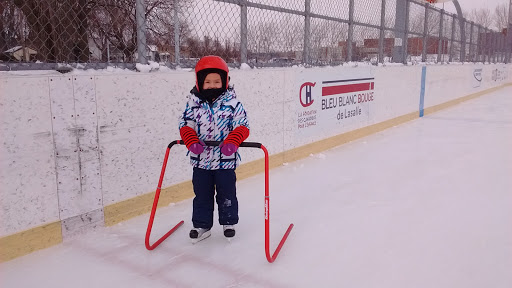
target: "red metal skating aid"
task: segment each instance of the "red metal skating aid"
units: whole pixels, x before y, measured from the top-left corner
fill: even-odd
[[[159,239],[152,245],[149,242],[152,228],[157,207],[163,180],[165,172],[169,154],[171,147],[177,144],[182,144],[179,140],[178,141],[174,141],[169,144],[165,155],[160,177],[156,191],[154,200],[147,229],[145,239],[145,245],[148,250],[152,250],[155,248],[168,237],[184,223],[184,220],[180,221],[177,225]]]
[[[269,263],[274,262],[294,225],[290,224],[274,253],[271,256],[269,240],[270,221],[269,212],[270,208],[269,199],[269,158],[267,149],[260,143],[252,142],[242,142],[240,147],[258,148],[262,149],[265,155],[265,249],[266,257]],[[179,222],[178,224],[163,236],[152,245],[148,242],[150,237],[160,193],[170,149],[176,144],[184,145],[181,140],[175,140],[168,145],[165,156],[160,177],[153,204],[147,230],[146,232],[145,243],[147,249],[152,250],[158,246],[162,242],[184,223],[184,221]],[[205,141],[206,146],[217,146],[222,142],[214,141]]]

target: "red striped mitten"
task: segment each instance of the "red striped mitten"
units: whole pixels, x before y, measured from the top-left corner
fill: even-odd
[[[221,148],[221,153],[225,155],[226,156],[230,156],[236,152],[240,145],[244,140],[248,138],[249,134],[249,130],[247,127],[243,126],[239,126],[229,133],[225,140],[218,146]]]
[[[180,135],[188,150],[193,153],[196,154],[201,154],[204,150],[204,142],[200,141],[195,130],[188,126],[185,126],[180,129]]]

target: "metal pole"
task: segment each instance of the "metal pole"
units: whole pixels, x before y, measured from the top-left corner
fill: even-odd
[[[501,38],[501,51],[500,49],[501,57],[501,61],[502,63],[506,63],[506,52],[505,54],[506,48],[506,35],[502,35]]]
[[[475,58],[474,51],[473,40],[474,22],[471,22],[470,31],[470,41],[469,39],[470,45],[469,49],[470,57],[470,61],[475,62],[476,59]]]
[[[423,36],[422,51],[422,62],[426,62],[427,58],[427,52],[428,32],[428,26],[429,8],[429,4],[425,2],[424,7],[425,5],[424,24]]]
[[[248,43],[247,38],[248,38],[247,21],[247,0],[242,0],[241,3],[241,41],[240,45],[241,45],[240,49],[241,55],[241,63],[247,63],[247,47]]]
[[[449,62],[452,62],[453,60],[453,56],[455,33],[455,16],[452,16],[452,21],[451,34],[450,45],[449,58]]]
[[[499,51],[500,36],[499,32],[494,32],[494,64],[496,64],[499,60],[499,55],[500,49]]]
[[[444,9],[442,9],[440,15],[439,30],[438,49],[437,62],[443,62],[442,60],[442,56],[443,32],[444,13]]]
[[[495,63],[499,63],[500,61],[500,49],[501,37],[500,32],[496,32],[495,37]]]
[[[483,63],[489,62],[488,61],[489,53],[488,43],[489,41],[489,37],[488,33],[487,28],[486,28],[482,26],[483,34],[482,45],[483,45],[482,49],[483,53]]]
[[[500,62],[505,63],[506,63],[507,58],[506,57],[506,53],[507,49],[506,48],[507,38],[506,34],[501,37],[502,41],[501,47],[502,61]]]
[[[310,0],[305,0],[305,20],[304,37],[303,58],[303,63],[305,64],[309,64],[310,62],[310,44],[311,26],[310,28],[311,20],[311,16],[310,11],[311,13],[310,6]]]
[[[502,58],[501,62],[504,63],[506,63],[506,34],[501,36],[501,52]]]
[[[381,5],[381,22],[380,26],[379,45],[379,61],[380,63],[384,63],[384,42],[385,22],[385,14],[386,0],[382,0]]]
[[[487,62],[490,64],[492,61],[491,56],[492,56],[491,52],[492,54],[491,48],[492,50],[492,34],[491,34],[489,29],[486,28],[486,46],[487,58]]]
[[[352,61],[353,57],[353,52],[352,45],[353,41],[354,23],[354,0],[349,0],[349,23],[347,45],[347,55],[348,61]]]
[[[493,34],[491,29],[488,30],[489,36],[489,63],[493,63],[493,45],[494,39]]]
[[[503,63],[503,45],[503,34],[499,34],[501,35],[498,38],[498,48],[499,56],[498,61],[499,63]]]
[[[138,62],[142,64],[148,64],[147,58],[146,47],[146,34],[145,9],[144,0],[136,0],[136,12],[137,34],[137,42],[138,58]]]
[[[507,37],[506,46],[505,50],[507,54],[506,59],[506,63],[511,63],[512,57],[512,0],[510,0],[509,3],[509,16],[508,20]]]
[[[460,36],[461,47],[460,56],[461,62],[465,62],[466,50],[466,43],[465,26],[465,22],[460,4],[459,4],[458,0],[453,0],[453,3],[457,11],[460,28],[461,38]]]
[[[503,39],[502,34],[499,34],[498,37],[498,63],[502,63],[503,61]]]
[[[409,20],[410,4],[410,0],[406,0],[405,7],[405,24],[403,37],[403,42],[402,48],[403,46],[402,56],[403,62],[401,63],[407,64],[408,46],[408,42],[409,24]]]
[[[485,59],[484,63],[490,63],[490,36],[489,32],[487,28],[484,28],[484,33],[485,37],[484,40],[485,46],[484,45],[485,56],[484,60]]]
[[[178,66],[180,63],[180,35],[179,31],[180,31],[179,19],[179,15],[178,11],[179,7],[179,0],[174,0],[174,32],[175,52],[175,62]]]
[[[107,38],[106,42],[107,48],[107,63],[110,63],[110,42],[108,38]]]
[[[395,41],[393,49],[393,62],[398,63],[403,63],[403,42],[406,18],[406,6],[407,0],[396,0],[395,19],[394,33],[395,37]]]
[[[496,61],[496,50],[497,52],[496,46],[497,40],[497,36],[495,32],[491,30],[492,40],[491,48],[492,50],[492,61],[495,65]]]
[[[481,30],[481,26],[477,25],[477,41],[476,52],[477,62],[482,62],[482,49],[483,51],[482,43]]]

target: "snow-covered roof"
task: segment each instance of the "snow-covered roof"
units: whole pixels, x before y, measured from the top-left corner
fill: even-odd
[[[13,47],[3,52],[6,53],[14,53],[22,49],[24,47],[22,46],[17,46]],[[29,53],[33,54],[37,54],[37,51],[29,47],[25,46],[25,47]]]
[[[21,49],[23,47],[21,46],[16,46],[14,47],[9,49],[3,52],[6,53],[13,53]]]

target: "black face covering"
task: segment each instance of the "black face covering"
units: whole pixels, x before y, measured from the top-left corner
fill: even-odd
[[[201,94],[209,103],[213,103],[220,95],[226,91],[226,89],[224,88],[217,88],[213,89],[206,89],[202,90]]]

